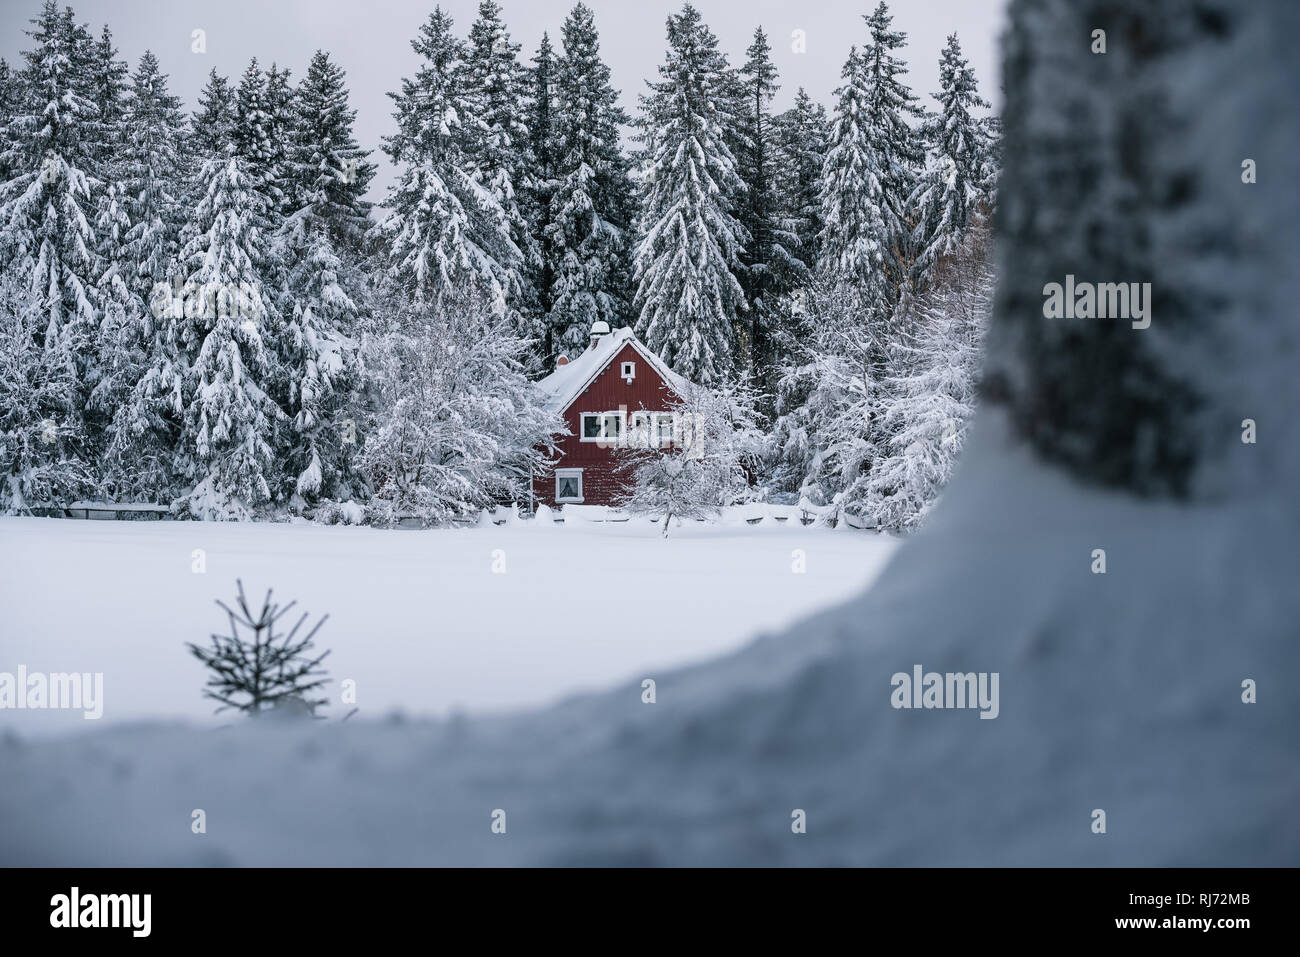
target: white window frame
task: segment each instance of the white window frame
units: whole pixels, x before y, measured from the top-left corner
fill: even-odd
[[[555,478],[556,482],[554,500],[556,504],[563,504],[567,503],[582,504],[584,500],[582,468],[563,468],[555,470]],[[560,491],[562,480],[576,478],[578,486],[578,496],[574,498],[561,498]]]
[[[620,375],[629,386],[636,377],[636,363],[633,361],[623,361],[620,367]]]
[[[606,445],[621,444],[626,434],[626,410],[593,412],[583,412],[580,416],[580,441],[584,443],[597,443]],[[593,417],[599,417],[601,426],[598,436],[588,437],[586,425],[587,419]],[[617,417],[616,435],[609,435],[608,428],[610,417]]]

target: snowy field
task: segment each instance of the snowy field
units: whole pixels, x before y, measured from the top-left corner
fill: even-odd
[[[331,714],[337,718],[352,707],[339,705],[340,680],[355,679],[360,719],[399,711],[412,716],[508,709],[549,703],[574,692],[599,688],[732,651],[759,633],[782,629],[803,615],[846,599],[877,576],[897,542],[870,532],[762,524],[683,525],[664,541],[650,522],[538,524],[435,530],[382,530],[337,526],[171,522],[106,522],[0,517],[0,671],[104,673],[103,725],[152,717],[212,722],[213,703],[200,697],[205,672],[183,645],[227,627],[214,599],[233,603],[236,577],[256,603],[270,586],[281,601],[297,599],[301,610],[330,616],[316,642],[329,650]],[[0,710],[0,727],[23,736],[91,728],[79,711]],[[203,551],[204,574],[195,573],[195,550]]]

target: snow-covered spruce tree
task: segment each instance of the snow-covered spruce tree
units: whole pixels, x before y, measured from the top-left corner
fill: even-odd
[[[412,302],[399,298],[383,303],[374,316],[378,334],[368,341],[366,363],[375,395],[375,412],[358,463],[374,488],[367,519],[375,524],[388,524],[405,515],[431,525],[472,517],[497,502],[522,501],[528,494],[533,468],[548,459],[553,436],[565,430],[562,421],[540,404],[540,395],[526,377],[523,361],[528,356],[528,344],[479,290],[450,290],[434,302]]]
[[[417,304],[432,304],[447,292],[471,281],[491,297],[495,307],[505,313],[508,299],[517,293],[515,285],[523,255],[510,237],[510,222],[494,196],[474,179],[471,159],[476,122],[462,44],[454,35],[452,19],[438,7],[431,15],[412,44],[422,63],[413,78],[403,78],[401,92],[393,94],[397,132],[385,140],[385,152],[404,169],[387,202],[393,211],[379,227],[380,260],[386,284]]]
[[[170,333],[184,362],[185,374],[183,422],[177,457],[181,473],[192,487],[176,504],[196,517],[217,520],[246,520],[271,500],[276,483],[273,428],[285,415],[266,391],[272,365],[263,341],[269,310],[261,272],[265,240],[260,228],[270,201],[256,187],[260,183],[244,173],[240,157],[208,160],[201,175],[207,191],[193,213],[192,236],[179,257],[188,274],[182,296],[171,299],[173,328]]]
[[[287,69],[280,70],[274,61],[266,74],[265,99],[269,154],[268,168],[270,177],[267,192],[274,202],[274,209],[278,220],[300,206],[301,199],[292,192],[290,151],[297,132],[295,90],[291,82],[291,71]]]
[[[871,15],[864,17],[872,40],[862,51],[864,81],[866,88],[866,125],[879,163],[882,212],[890,241],[885,251],[886,281],[890,304],[897,304],[906,294],[913,251],[910,244],[911,225],[908,220],[907,203],[924,160],[924,140],[917,124],[924,115],[917,98],[903,80],[907,70],[905,62],[895,53],[905,46],[906,34],[891,29],[892,17],[882,0]]]
[[[905,35],[889,30],[891,19],[883,2],[867,20],[872,42],[862,53],[852,49],[845,65],[823,174],[822,195],[823,231],[820,240],[821,303],[809,315],[824,311],[829,319],[814,330],[809,345],[819,356],[813,364],[828,379],[815,397],[826,405],[818,415],[823,427],[833,423],[835,432],[822,449],[822,468],[831,470],[838,497],[865,475],[882,443],[882,385],[892,373],[890,362],[908,319],[909,229],[905,228],[903,213],[917,161],[917,142],[905,118],[916,113],[915,99],[898,78],[906,69],[892,51],[902,46]],[[835,408],[835,396],[841,396],[849,405]],[[838,307],[845,302],[854,304],[847,313]]]
[[[526,72],[518,61],[519,44],[512,42],[501,15],[502,7],[494,0],[480,0],[477,17],[470,29],[466,66],[469,94],[473,104],[469,162],[474,180],[491,194],[504,215],[511,241],[520,253],[519,261],[510,265],[511,310],[521,331],[532,337],[541,338],[542,320],[530,279],[540,262],[540,248],[532,233],[523,205],[524,188],[531,176],[532,159],[523,103],[527,85]]]
[[[279,435],[279,453],[291,500],[300,505],[322,498],[351,497],[360,491],[350,463],[356,440],[355,404],[361,373],[357,340],[365,285],[358,258],[369,205],[361,196],[375,169],[353,138],[354,111],[348,108],[344,74],[323,51],[317,51],[297,92],[295,132],[284,192],[298,204],[273,238],[273,258],[284,270],[284,290],[280,310],[283,321],[272,341],[276,354],[276,398],[291,420],[291,428]]]
[[[107,294],[100,340],[110,352],[93,400],[112,415],[101,465],[104,493],[112,498],[169,501],[173,495],[172,450],[179,430],[180,376],[174,344],[165,338],[170,326],[166,315],[153,314],[156,287],[170,288],[172,277],[168,272],[179,251],[179,236],[184,223],[182,195],[188,190],[189,163],[186,127],[178,98],[170,94],[156,57],[147,50],[137,66],[126,102],[123,141],[118,174],[127,227],[116,272],[101,274],[100,287]]]
[[[132,267],[125,248],[131,225],[125,184],[124,151],[127,138],[126,113],[128,70],[126,63],[118,59],[109,28],[104,26],[100,39],[91,46],[88,61],[91,101],[94,105],[92,156],[96,176],[93,255],[96,286],[94,293],[98,323],[89,344],[90,354],[85,357],[83,383],[87,396],[84,416],[89,444],[98,460],[108,442],[113,413],[131,387],[144,361],[136,338],[144,308],[131,283]],[[113,488],[104,489],[111,496],[117,492]]]
[[[907,328],[912,321],[911,302],[912,227],[907,206],[923,155],[922,136],[909,122],[923,116],[902,78],[907,69],[896,53],[905,43],[905,34],[891,29],[892,19],[883,1],[866,20],[871,40],[861,52],[852,51],[844,68],[830,144],[823,169],[822,196],[823,230],[820,241],[822,287],[818,297],[857,306],[814,331],[810,344],[821,380],[809,397],[821,406],[818,429],[831,428],[819,451],[819,469],[829,477],[835,503],[860,513],[862,487],[893,426],[883,422],[888,388]]]
[[[287,70],[282,71],[274,64],[264,72],[255,57],[246,69],[236,92],[235,125],[232,131],[231,155],[239,160],[239,170],[258,200],[248,212],[249,236],[256,236],[256,246],[248,247],[258,283],[261,315],[259,327],[265,367],[257,382],[279,409],[292,408],[296,391],[307,371],[302,349],[307,338],[301,327],[290,324],[297,307],[289,286],[289,271],[294,264],[290,255],[310,256],[305,237],[298,249],[290,250],[275,239],[283,232],[292,202],[288,136],[294,125],[294,103]],[[287,468],[300,464],[295,455],[297,450],[294,432],[276,429],[273,434],[276,463]],[[292,492],[293,476],[278,469],[271,486],[272,499],[280,500],[285,492]],[[287,491],[277,481],[282,475],[287,481]]]
[[[611,84],[609,68],[600,60],[598,37],[591,9],[579,2],[566,19],[563,29],[563,54],[557,62],[554,122],[558,159],[545,242],[554,282],[549,320],[554,352],[575,355],[583,350],[593,322],[604,321],[613,329],[625,324],[630,308],[627,297],[632,206],[632,188],[619,142],[620,126],[628,121]]]
[[[759,394],[748,379],[726,381],[709,388],[691,385],[671,406],[678,418],[672,442],[661,442],[656,429],[648,428],[639,433],[629,433],[626,444],[618,450],[620,473],[626,478],[626,485],[618,500],[619,506],[632,513],[662,518],[662,533],[666,537],[674,520],[716,518],[722,508],[747,499],[751,494],[748,478],[759,459],[764,441],[756,410]]]
[[[769,415],[774,414],[778,403],[788,411],[794,394],[789,391],[792,382],[782,383],[796,354],[800,351],[800,311],[808,287],[820,273],[819,248],[823,225],[821,203],[822,173],[828,148],[830,125],[824,106],[814,103],[804,89],[800,88],[790,109],[774,118],[774,134],[776,142],[774,180],[780,214],[793,236],[789,252],[803,264],[803,276],[797,281],[792,281],[784,295],[776,299],[770,311],[769,334],[772,345],[772,366],[768,375]]]
[[[916,323],[905,341],[898,345],[897,369],[885,385],[886,408],[881,418],[886,439],[869,473],[844,490],[844,508],[870,517],[878,527],[899,530],[920,525],[950,479],[974,412],[978,378],[983,362],[982,343],[992,305],[994,279],[988,226],[973,223],[959,248],[949,249],[927,290],[917,297],[914,308]]]
[[[95,276],[92,190],[99,185],[91,173],[97,162],[91,151],[98,132],[97,108],[91,97],[89,67],[91,40],[85,27],[76,23],[71,8],[61,11],[49,0],[29,32],[35,46],[24,54],[26,65],[20,80],[23,95],[18,115],[10,122],[10,148],[5,160],[14,173],[0,190],[0,270],[20,277],[48,311],[40,341],[49,349],[66,344],[79,359],[79,376],[84,374],[98,321],[94,292]]]
[[[761,27],[756,29],[739,77],[744,97],[739,126],[743,138],[737,154],[739,173],[746,187],[738,218],[750,237],[741,256],[741,282],[750,308],[746,339],[749,369],[760,389],[770,391],[772,366],[776,358],[772,328],[779,298],[795,285],[807,282],[807,266],[792,252],[798,244],[791,218],[785,215],[778,195],[776,124],[769,108],[779,85],[767,38]]]
[[[236,90],[235,121],[231,136],[231,153],[240,160],[240,169],[254,191],[264,199],[251,210],[251,222],[263,239],[260,257],[257,261],[268,318],[264,331],[269,353],[271,375],[268,383],[281,396],[287,387],[278,359],[281,349],[279,339],[283,330],[278,320],[281,314],[290,310],[286,273],[288,264],[279,257],[279,250],[268,241],[282,227],[291,201],[286,191],[289,173],[285,138],[292,121],[292,97],[287,71],[281,72],[273,63],[269,71],[261,71],[257,58],[252,58]]]
[[[210,71],[208,80],[198,98],[199,110],[194,113],[191,121],[192,151],[200,161],[225,154],[231,142],[235,123],[236,99],[235,92],[227,78],[218,74],[214,68]]]
[[[979,131],[983,146],[982,153],[983,166],[980,172],[980,180],[986,202],[991,209],[996,209],[997,188],[1002,166],[1002,129],[1001,116],[991,113],[979,119]]]
[[[280,436],[281,462],[299,504],[320,498],[351,497],[355,494],[350,460],[355,440],[355,399],[361,371],[356,335],[361,308],[358,304],[362,280],[354,265],[338,254],[325,222],[310,204],[289,217],[275,243],[287,266],[288,299],[281,328],[275,338],[277,366],[284,380],[277,392],[293,428]]]
[[[0,58],[0,185],[10,178],[12,170],[10,164],[10,125],[20,112],[22,91],[19,82],[19,78],[5,59]]]
[[[544,33],[527,75],[528,94],[526,102],[530,152],[532,159],[532,174],[522,186],[524,202],[533,236],[538,244],[539,256],[530,279],[537,298],[537,307],[543,316],[549,316],[553,302],[554,257],[549,250],[548,227],[551,221],[551,199],[556,189],[559,165],[560,148],[555,129],[555,112],[558,93],[556,86],[556,58],[548,33]],[[534,351],[548,363],[554,354],[552,329],[547,321]]]
[[[917,220],[912,236],[916,256],[913,266],[913,284],[921,290],[930,282],[941,259],[961,251],[966,231],[974,218],[987,213],[986,162],[981,123],[970,111],[990,105],[979,96],[974,72],[962,55],[956,33],[949,36],[940,58],[940,92],[934,96],[941,106],[932,128],[934,152],[909,201]]]
[[[345,71],[330,59],[328,52],[317,50],[296,90],[294,122],[288,161],[288,188],[295,198],[292,211],[311,206],[314,214],[327,226],[330,239],[339,253],[360,254],[369,225],[370,203],[363,198],[376,171],[376,165],[368,160],[369,152],[358,145],[353,132],[356,111],[349,107]]]
[[[893,236],[884,191],[886,161],[879,149],[870,121],[868,79],[863,56],[854,47],[846,60],[822,175],[821,196],[822,233],[819,239],[820,256],[819,271],[825,282],[852,285],[864,310],[860,321],[880,328],[888,321],[892,304],[886,274]]]
[[[75,358],[65,339],[48,348],[43,342],[49,310],[21,277],[6,272],[0,275],[0,514],[16,514],[47,503],[64,504],[89,492],[94,480],[83,445],[80,392]]]
[[[125,133],[126,95],[129,83],[129,69],[127,63],[119,58],[109,27],[105,24],[98,39],[91,44],[88,52],[89,98],[94,105],[95,129],[93,136],[93,144],[96,176],[106,182],[112,178]]]
[[[95,223],[97,282],[95,296],[99,321],[91,346],[93,357],[85,377],[88,437],[98,456],[110,442],[112,418],[134,385],[144,365],[145,304],[133,291],[131,281],[132,268],[126,252],[130,224],[124,187],[120,179],[121,167],[115,167],[100,193]],[[108,487],[107,492],[112,497],[116,490]]]
[[[748,237],[735,213],[745,188],[728,142],[739,123],[731,111],[735,101],[733,73],[715,38],[694,7],[687,3],[679,14],[668,16],[668,50],[651,93],[641,98],[642,114],[639,123],[649,159],[643,175],[639,241],[635,256],[637,334],[679,374],[705,385],[724,380],[734,367],[735,324],[748,307],[738,277],[741,250]]]
[[[186,126],[179,98],[168,92],[168,76],[161,72],[156,56],[146,50],[133,77],[124,119],[126,136],[122,150],[121,175],[130,228],[126,238],[125,258],[129,262],[132,291],[146,302],[155,284],[168,281],[168,265],[178,252],[179,234],[184,221],[183,185],[192,171],[186,143]]]
[[[805,277],[811,277],[818,269],[818,239],[823,227],[820,202],[821,175],[827,151],[830,125],[824,106],[813,102],[801,86],[791,108],[775,117],[773,125],[776,142],[774,179],[780,215],[796,238],[789,252],[803,263]]]
[[[276,131],[281,119],[272,113],[274,105],[268,87],[269,74],[262,70],[254,57],[244,72],[236,92],[234,121],[230,132],[234,155],[239,156],[241,173],[265,199],[257,213],[263,226],[276,225],[285,202],[281,184],[283,180],[282,145],[276,142]],[[283,95],[283,90],[277,90],[277,95]],[[277,84],[283,79],[277,75]]]

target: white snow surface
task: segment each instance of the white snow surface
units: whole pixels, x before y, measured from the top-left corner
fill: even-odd
[[[242,722],[220,731],[179,724],[118,725],[48,740],[0,735],[0,864],[283,864],[1290,865],[1300,860],[1300,724],[1296,507],[1282,497],[1214,507],[1161,506],[1082,487],[1032,460],[985,419],[979,425],[955,481],[926,530],[900,548],[872,589],[713,662],[657,673],[657,702],[644,704],[639,680],[523,715],[414,721]],[[983,721],[975,710],[894,710],[890,677],[919,663],[927,670],[1000,673],[1000,715]],[[664,606],[672,584],[661,578],[629,591],[630,618],[654,618],[664,637],[701,635],[699,623]],[[143,615],[168,589],[128,536],[116,558],[139,585],[134,607]],[[391,645],[386,666],[431,678],[436,669],[410,645]],[[113,618],[69,588],[64,602],[86,604],[87,641],[112,627]],[[356,565],[394,570],[373,543],[357,536]],[[238,557],[290,572],[289,551],[258,555],[245,543]],[[764,590],[736,595],[723,584],[714,600],[731,614]],[[210,561],[204,594],[232,570]],[[1091,574],[1093,548],[1107,549],[1107,574]],[[207,811],[207,834],[190,833],[193,808]],[[177,640],[193,631],[195,614],[172,620]],[[565,614],[559,597],[536,610],[540,619]],[[1258,703],[1241,702],[1245,678],[1258,681]],[[284,586],[302,593],[311,575],[302,568]],[[807,834],[791,831],[793,809],[807,812]],[[1092,811],[1106,810],[1107,833],[1092,833]],[[497,808],[508,814],[505,835],[490,830]],[[383,592],[358,605],[385,615]],[[429,576],[430,620],[436,619],[437,580]],[[465,536],[477,561],[482,529]],[[26,612],[19,623],[24,633],[40,624]],[[19,570],[9,550],[4,578]],[[9,542],[27,527],[6,525]]]
[[[735,650],[760,632],[785,628],[800,617],[848,598],[879,572],[898,543],[890,536],[769,522],[748,526],[740,509],[726,524],[681,523],[663,541],[659,525],[644,518],[603,524],[608,511],[590,507],[582,517],[565,508],[566,523],[524,521],[502,508],[507,524],[424,530],[381,530],[340,525],[173,522],[116,522],[0,517],[0,671],[104,673],[103,723],[179,717],[209,726],[230,721],[199,695],[207,675],[184,642],[207,644],[211,631],[227,631],[226,617],[213,601],[234,601],[237,577],[255,604],[273,587],[276,601],[298,601],[285,626],[307,610],[310,623],[329,613],[317,640],[334,683],[327,688],[336,718],[352,708],[338,702],[342,679],[357,681],[358,719],[400,710],[412,718],[538,706]],[[26,736],[90,729],[80,710],[0,710],[0,727]],[[203,574],[195,574],[195,550],[202,550]],[[791,572],[802,549],[805,573]]]

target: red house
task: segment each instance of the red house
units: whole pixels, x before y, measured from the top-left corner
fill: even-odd
[[[625,478],[618,471],[617,449],[639,436],[664,446],[672,443],[679,427],[673,407],[689,383],[672,371],[626,327],[611,332],[607,324],[600,320],[593,325],[588,349],[572,360],[561,356],[556,370],[538,383],[548,406],[563,417],[570,434],[558,438],[559,460],[554,467],[533,474],[533,507],[544,504],[553,507],[566,504],[613,505]]]

